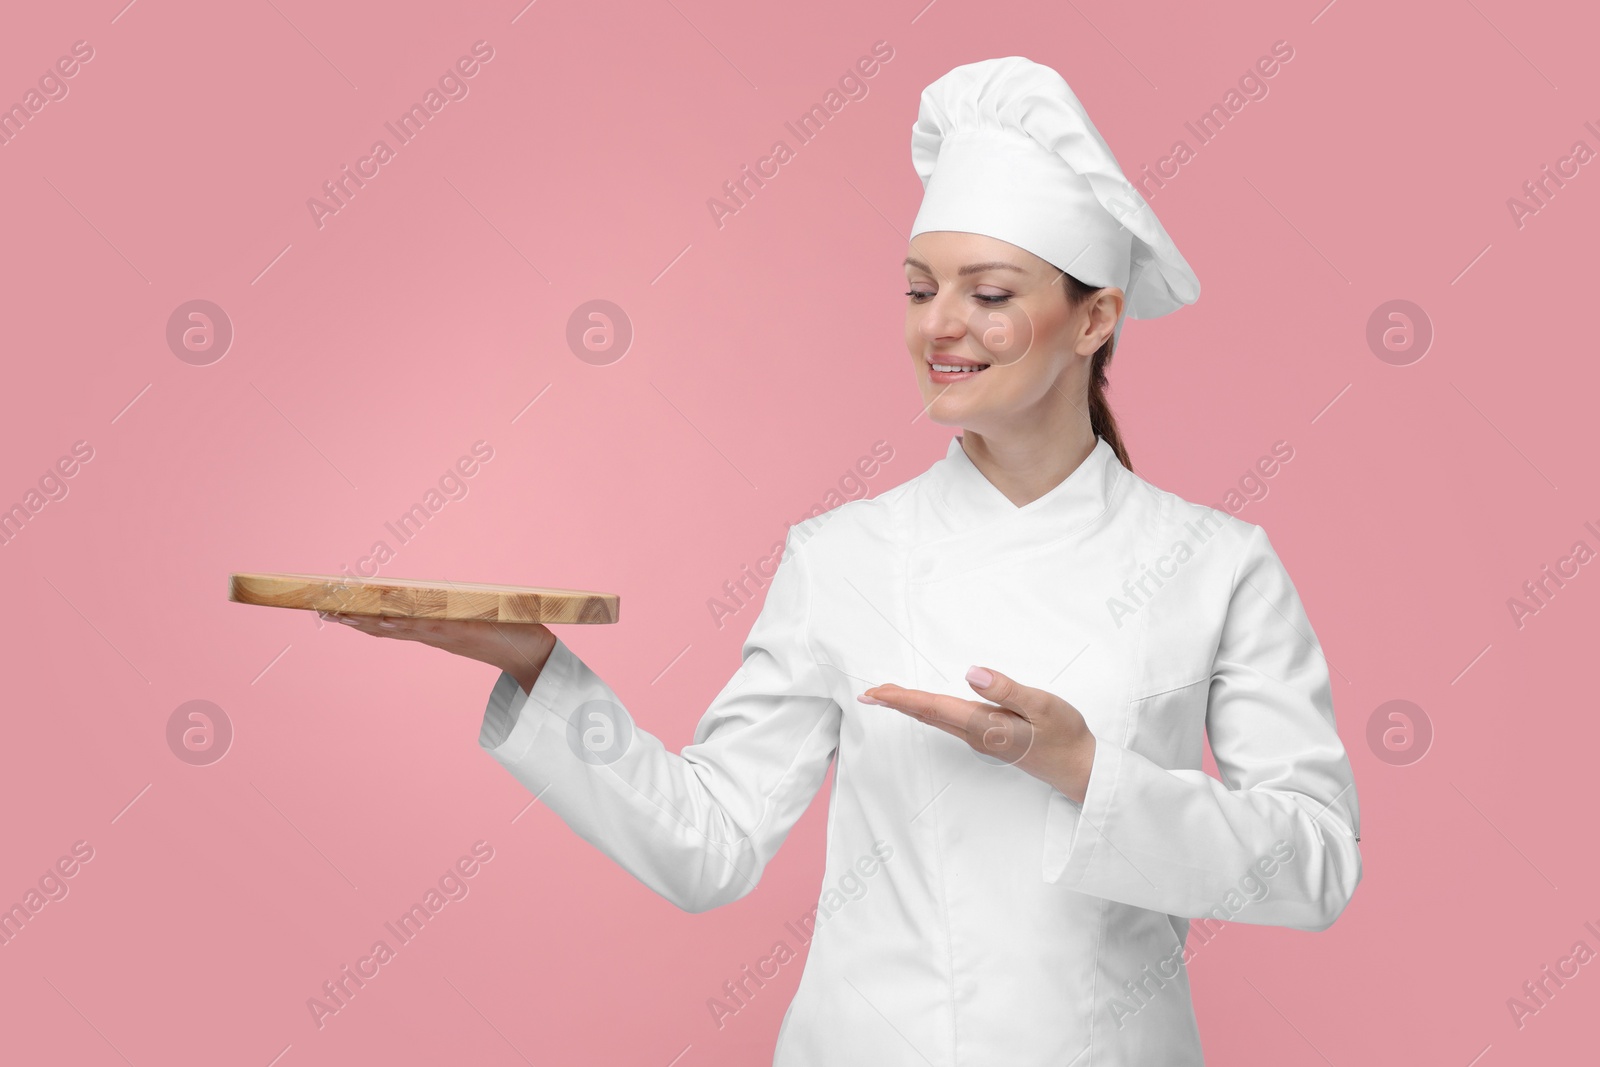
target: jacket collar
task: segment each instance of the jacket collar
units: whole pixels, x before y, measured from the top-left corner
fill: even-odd
[[[951,439],[946,455],[930,469],[936,491],[957,531],[1024,515],[1046,520],[1057,534],[1064,534],[1095,519],[1105,511],[1119,477],[1125,471],[1110,444],[1101,436],[1090,454],[1056,486],[1021,508],[1010,501],[966,455],[959,435]]]

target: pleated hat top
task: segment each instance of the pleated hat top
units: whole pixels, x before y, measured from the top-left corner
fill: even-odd
[[[1152,210],[1129,181],[1073,91],[1058,71],[1018,55],[957,66],[923,89],[911,139],[912,161],[926,190],[910,234],[944,230],[983,234],[1021,247],[1089,285],[1123,289],[1127,318],[1156,318],[1196,301],[1199,281]]]

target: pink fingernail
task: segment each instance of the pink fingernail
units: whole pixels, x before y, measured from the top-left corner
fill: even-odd
[[[860,694],[857,698],[859,702],[872,705],[887,706],[886,702],[873,698],[864,694]]]
[[[971,666],[966,674],[966,679],[979,688],[986,688],[993,683],[993,677],[990,671],[979,666]]]

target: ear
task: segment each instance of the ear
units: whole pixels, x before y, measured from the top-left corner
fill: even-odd
[[[1114,334],[1121,319],[1125,298],[1123,290],[1117,287],[1105,287],[1088,296],[1080,309],[1082,316],[1080,335],[1074,347],[1075,354],[1090,359]]]
[[[1122,318],[1125,306],[1125,292],[1119,287],[1106,287],[1095,294],[1091,314],[1091,320],[1094,324],[1099,339],[1092,351],[1097,351],[1114,333],[1117,325]]]

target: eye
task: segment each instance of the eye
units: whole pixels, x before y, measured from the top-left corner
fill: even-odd
[[[973,294],[974,298],[987,306],[997,306],[1006,302],[1010,297],[1006,295]],[[906,294],[913,304],[919,304],[936,294],[930,291],[917,290],[909,290]]]

